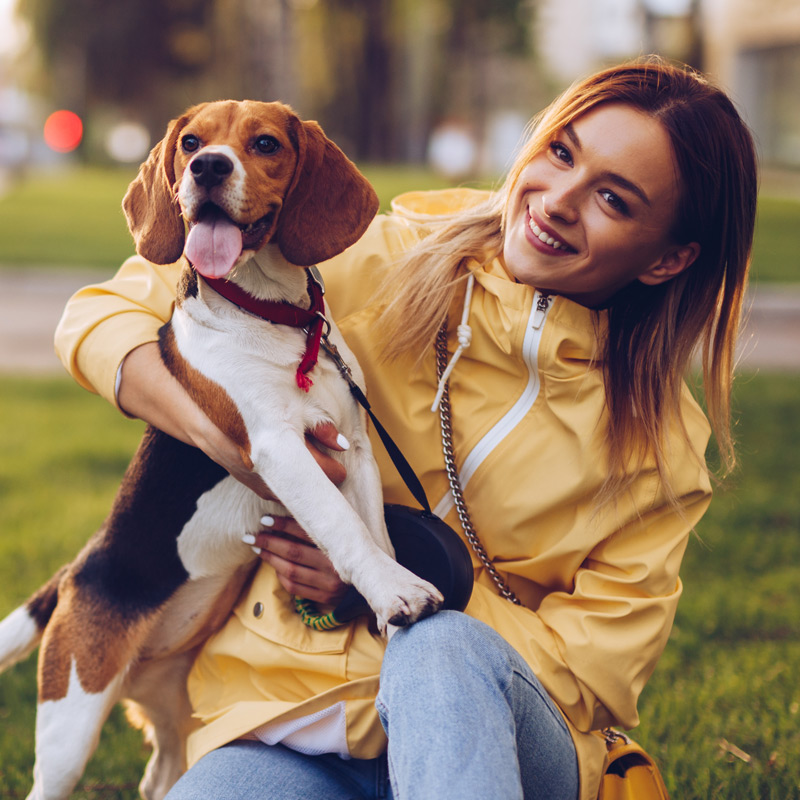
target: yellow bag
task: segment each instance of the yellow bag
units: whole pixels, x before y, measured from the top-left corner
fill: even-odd
[[[669,800],[667,790],[655,761],[643,748],[624,734],[610,728],[602,731],[608,750],[607,759],[598,800]]]

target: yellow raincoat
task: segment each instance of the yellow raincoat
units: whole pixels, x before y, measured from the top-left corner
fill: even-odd
[[[637,699],[667,641],[681,589],[678,571],[690,531],[708,506],[711,488],[705,467],[676,434],[670,454],[672,475],[683,513],[670,508],[651,462],[638,474],[632,491],[599,512],[592,502],[604,478],[603,437],[605,402],[601,371],[590,366],[603,316],[558,296],[542,311],[534,288],[511,281],[499,261],[474,266],[476,282],[469,313],[473,341],[450,376],[455,452],[469,509],[485,548],[524,605],[520,608],[501,598],[475,558],[476,585],[467,613],[487,622],[521,653],[561,709],[572,731],[579,758],[582,800],[596,798],[605,751],[603,741],[588,732],[613,724],[630,728],[638,724]],[[303,625],[269,565],[261,567],[224,628],[207,642],[190,676],[189,690],[201,726],[189,739],[190,761],[268,722],[295,719],[345,702],[348,746],[353,757],[368,758],[381,754],[386,741],[374,705],[384,644],[362,619],[338,630],[317,632]],[[412,361],[383,363],[370,335],[378,310],[369,299],[397,258],[423,235],[425,227],[402,216],[405,209],[434,215],[473,203],[480,194],[467,190],[403,195],[395,201],[395,215],[378,217],[360,242],[322,267],[332,313],[364,369],[373,410],[407,455],[437,512],[459,531],[444,469],[437,415],[429,410],[436,391],[434,353],[426,353],[421,371],[412,371]],[[115,402],[114,380],[120,362],[134,346],[156,339],[159,326],[170,317],[180,264],[158,268],[134,256],[111,282],[83,289],[71,300],[57,331],[56,350],[78,382]],[[381,469],[386,501],[415,504],[377,438],[373,444]],[[685,388],[682,411],[695,450],[703,454],[709,435],[708,421]],[[462,287],[450,315],[450,353],[464,298]]]

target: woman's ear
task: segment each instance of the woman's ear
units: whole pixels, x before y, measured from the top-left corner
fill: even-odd
[[[689,244],[671,247],[659,262],[650,267],[637,277],[642,284],[654,286],[665,282],[678,275],[691,266],[700,254],[701,249],[699,243],[693,242]]]

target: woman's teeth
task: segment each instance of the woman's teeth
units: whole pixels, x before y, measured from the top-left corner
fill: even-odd
[[[550,246],[554,249],[558,249],[562,247],[562,243],[540,229],[531,219],[529,223],[530,228],[536,237],[542,242]]]

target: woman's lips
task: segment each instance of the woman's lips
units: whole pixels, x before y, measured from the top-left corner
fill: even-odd
[[[560,240],[557,234],[542,224],[535,218],[529,212],[527,218],[529,236],[528,237],[536,248],[543,252],[551,254],[565,254],[571,252],[576,252],[569,245]]]

